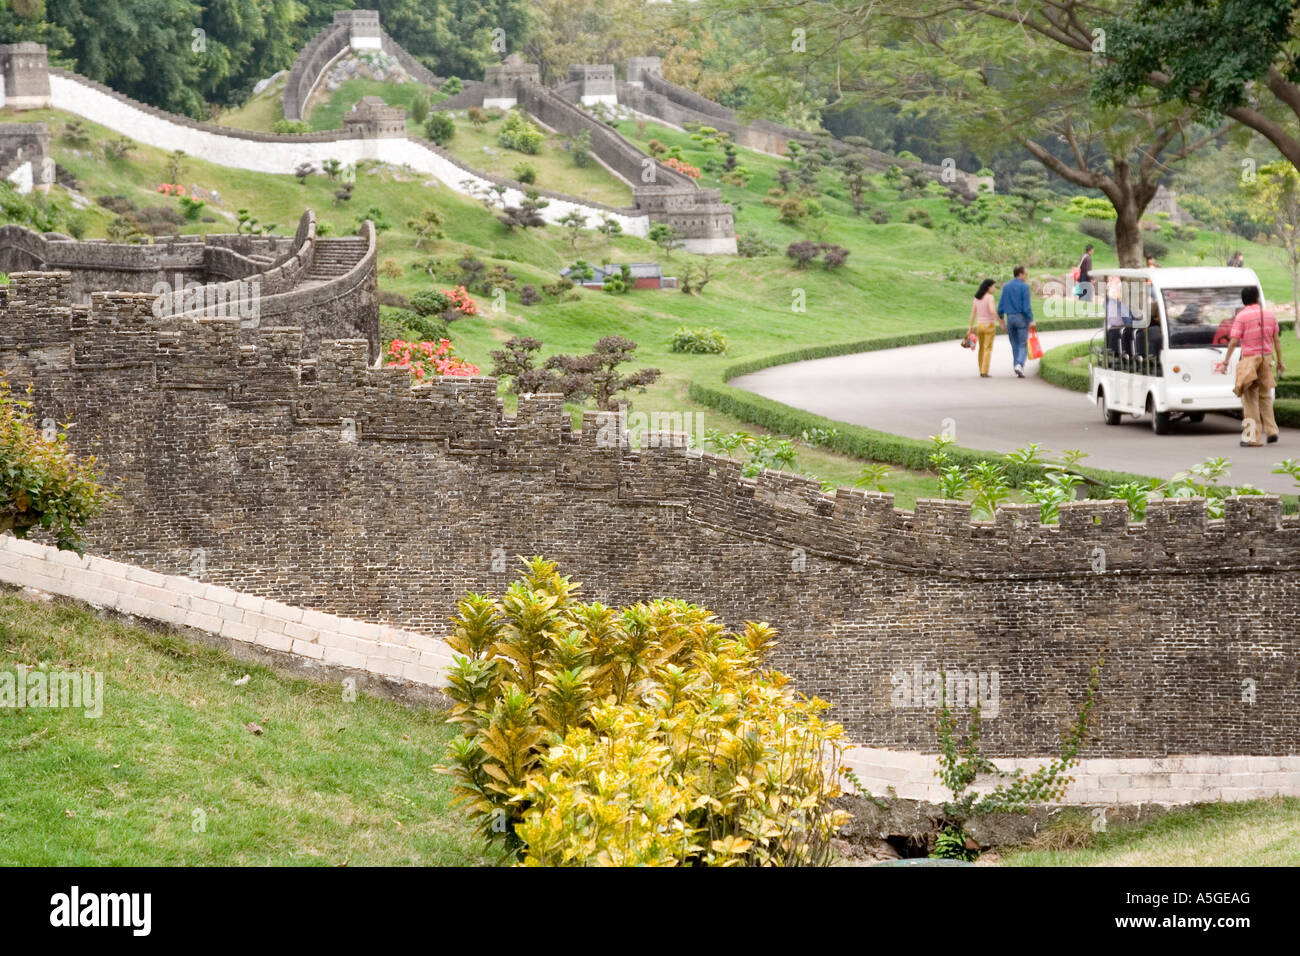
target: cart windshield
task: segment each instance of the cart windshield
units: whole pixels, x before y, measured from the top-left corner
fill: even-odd
[[[1164,289],[1163,294],[1168,333],[1167,347],[1175,349],[1195,348],[1226,345],[1233,320],[1242,307],[1241,286],[1208,288]]]

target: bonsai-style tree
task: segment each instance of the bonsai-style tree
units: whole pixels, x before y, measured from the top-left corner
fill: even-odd
[[[491,376],[510,380],[506,390],[517,395],[558,391],[555,376],[550,370],[536,366],[536,354],[543,344],[535,338],[515,336],[505,341],[503,349],[491,351],[491,357],[493,362]]]
[[[568,231],[568,237],[572,247],[576,252],[587,222],[587,216],[576,210],[572,210],[556,221]]]
[[[430,240],[442,238],[443,219],[441,214],[435,207],[427,207],[418,215],[408,220],[407,225],[415,234],[414,248],[420,248],[422,243]]]
[[[666,257],[671,257],[671,251],[681,243],[681,236],[676,229],[666,223],[657,223],[650,228],[648,238],[662,248]]]
[[[620,405],[620,394],[635,389],[642,392],[662,374],[658,368],[644,368],[625,375],[617,368],[631,359],[638,344],[621,336],[606,336],[596,342],[591,353],[581,356],[556,355],[547,360],[545,367],[559,373],[558,388],[569,402],[589,397],[595,400],[598,408],[604,411],[615,411]]]

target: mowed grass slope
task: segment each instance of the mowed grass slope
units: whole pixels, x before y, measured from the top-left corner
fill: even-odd
[[[1103,832],[1091,834],[1086,848],[1070,850],[1028,849],[1008,852],[1000,862],[1008,866],[1300,866],[1300,799],[1292,797],[1233,803],[1206,804],[1175,810],[1145,824],[1109,827]],[[1075,825],[1090,831],[1091,817],[1074,821]],[[1050,830],[1043,842],[1051,842]]]
[[[737,232],[762,238],[779,251],[757,258],[711,257],[716,276],[698,297],[671,291],[634,291],[623,296],[583,290],[574,301],[548,299],[532,308],[521,305],[516,287],[497,310],[481,295],[482,314],[456,323],[451,332],[458,354],[490,373],[492,350],[514,334],[542,340],[542,355],[586,352],[603,335],[622,335],[639,343],[636,364],[658,367],[663,375],[645,394],[632,395],[633,410],[702,414],[705,428],[759,430],[692,402],[686,393],[691,380],[718,382],[725,367],[736,362],[804,347],[965,326],[973,290],[967,282],[945,278],[955,263],[963,274],[981,265],[955,250],[941,227],[952,220],[948,198],[932,193],[904,198],[879,175],[871,181],[867,202],[890,216],[883,224],[853,213],[838,175],[828,169],[818,176],[825,216],[802,231],[781,222],[767,194],[789,161],[741,149],[739,158],[752,177],[746,187],[722,185],[724,197],[736,207]],[[697,259],[679,250],[667,253],[648,241],[623,236],[610,241],[588,230],[575,243],[561,227],[507,232],[490,209],[425,175],[382,164],[363,164],[350,202],[336,202],[337,184],[318,174],[301,184],[293,176],[247,173],[188,157],[180,180],[220,195],[202,211],[208,222],[186,223],[181,232],[232,231],[240,207],[284,233],[291,231],[304,207],[314,209],[331,236],[352,233],[362,217],[374,216],[380,224],[380,290],[409,296],[423,288],[451,286],[459,258],[471,256],[508,267],[520,284],[543,286],[574,260],[659,261],[670,276]],[[62,135],[68,116],[35,110],[12,118],[50,123],[56,159],[79,178],[84,196],[124,194],[140,205],[179,207],[178,200],[156,194],[157,185],[167,179],[165,151],[140,146],[128,158],[106,161],[96,145],[117,135],[87,122],[94,148],[73,149]],[[1086,239],[1074,229],[1076,218],[1059,206],[1041,210],[1053,222],[1028,226],[992,225],[990,229],[1033,228],[1047,245],[1069,251],[1034,272],[1066,273]],[[783,253],[787,243],[814,234],[851,250],[846,266],[828,273],[819,263],[800,271]],[[698,165],[717,152],[678,130],[623,120],[620,131],[643,145],[653,138],[681,148],[687,160]],[[727,355],[689,355],[670,352],[671,333],[680,325],[714,327],[727,335]],[[836,485],[851,484],[863,463],[813,448],[801,448],[798,467]],[[1288,285],[1279,250],[1243,243],[1270,296],[1283,294]],[[885,482],[901,507],[938,491],[933,475],[899,472]],[[409,220],[425,207],[434,207],[444,219],[444,237],[417,249]],[[1166,264],[1195,263],[1212,242],[1203,230],[1191,243],[1172,242]],[[570,156],[549,142],[550,160],[577,176],[610,176],[597,166],[578,171]],[[85,212],[87,237],[102,237],[113,214],[96,206]],[[925,209],[935,229],[905,221],[911,209]],[[473,126],[461,120],[455,142],[472,147]],[[534,161],[523,154],[501,150],[503,164]],[[417,266],[437,259],[436,279]],[[1109,248],[1100,247],[1098,265],[1114,261]],[[69,199],[57,189],[52,198],[67,210]],[[718,186],[718,180],[706,173],[701,185]],[[389,335],[408,334],[389,323]],[[492,138],[492,124],[480,137]]]
[[[93,720],[78,710],[0,709],[0,865],[477,865],[486,862],[459,812],[449,807],[450,780],[433,769],[453,732],[437,712],[361,695],[347,703],[340,686],[286,677],[175,635],[111,622],[71,605],[35,602],[0,591],[0,672],[30,667],[105,675],[103,715]],[[252,722],[264,729],[260,736],[245,728]],[[251,679],[242,687],[233,683],[246,673]]]

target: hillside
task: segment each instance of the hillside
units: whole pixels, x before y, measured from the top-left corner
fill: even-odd
[[[489,372],[491,351],[512,335],[530,335],[544,342],[543,354],[585,352],[602,335],[621,334],[639,343],[636,364],[658,366],[664,374],[645,396],[634,396],[635,409],[702,412],[706,427],[727,432],[746,425],[691,402],[686,393],[692,379],[716,381],[729,364],[819,343],[847,342],[965,326],[973,284],[985,273],[1001,278],[1021,255],[1028,256],[1032,275],[1066,273],[1086,240],[1075,228],[1079,217],[1061,204],[1041,208],[1036,224],[1015,221],[1012,199],[989,199],[993,217],[982,226],[958,226],[947,192],[938,183],[906,197],[880,173],[867,179],[864,215],[855,215],[839,174],[827,168],[814,175],[823,212],[797,227],[779,221],[779,210],[766,202],[788,160],[740,149],[738,166],[749,175],[746,185],[725,184],[706,171],[701,184],[720,187],[736,211],[738,234],[767,242],[775,252],[751,258],[717,257],[709,260],[715,277],[698,297],[673,291],[580,292],[576,301],[545,301],[525,308],[514,290],[498,312],[481,295],[482,315],[457,322],[452,335],[459,354]],[[350,202],[335,201],[336,184],[318,173],[306,180],[235,170],[185,156],[181,180],[207,201],[199,220],[179,226],[181,233],[232,232],[240,208],[286,232],[305,207],[314,208],[329,235],[351,233],[363,216],[375,217],[380,228],[381,291],[406,296],[429,286],[453,284],[457,260],[468,255],[509,268],[519,284],[545,285],[573,260],[659,261],[670,275],[699,260],[678,251],[666,253],[648,241],[622,237],[610,241],[589,230],[578,235],[577,246],[559,226],[508,233],[485,207],[420,174],[375,163],[360,169]],[[46,110],[0,114],[0,119],[50,123],[57,162],[77,178],[79,198],[58,187],[50,199],[58,209],[54,228],[95,237],[106,236],[114,214],[94,203],[98,196],[123,196],[138,207],[161,206],[177,212],[180,202],[155,191],[168,177],[166,153],[138,145],[123,158],[104,160],[101,144],[117,136],[83,121],[89,142],[75,146],[66,135],[67,116]],[[655,138],[701,168],[722,153],[692,134],[624,119],[619,131],[643,147]],[[832,272],[817,264],[800,271],[783,253],[787,243],[809,237],[848,249],[847,264]],[[727,355],[678,355],[669,350],[669,337],[680,325],[716,327],[729,341]],[[850,484],[862,462],[813,448],[800,448],[799,467],[835,484]],[[1285,297],[1289,282],[1280,250],[1242,242],[1270,297]],[[1201,229],[1193,241],[1170,240],[1166,265],[1214,261],[1215,237]],[[428,205],[443,215],[445,237],[416,250],[409,219]],[[903,505],[935,490],[933,477],[896,473],[886,484]],[[579,171],[552,140],[535,161],[544,187],[548,169]],[[1097,265],[1115,263],[1109,248],[1099,247]],[[507,153],[512,163],[535,160],[522,154]],[[422,267],[434,258],[436,280]],[[388,323],[388,335],[410,334]],[[791,308],[798,297],[805,301],[805,312]]]

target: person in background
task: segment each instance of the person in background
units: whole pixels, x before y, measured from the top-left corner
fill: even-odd
[[[1157,268],[1159,267],[1154,256],[1148,254],[1145,259],[1145,264],[1146,268]]]
[[[996,332],[995,322],[999,322],[1006,332],[1006,325],[997,314],[992,290],[995,283],[993,279],[985,279],[978,288],[973,301],[968,329],[968,337],[972,332],[977,335],[978,345],[978,364],[981,377],[990,377],[989,371]]]
[[[1274,418],[1272,391],[1276,383],[1272,360],[1276,356],[1276,374],[1284,373],[1278,323],[1274,313],[1263,308],[1258,287],[1246,286],[1240,295],[1244,306],[1237,314],[1230,329],[1228,346],[1224,360],[1214,367],[1216,373],[1225,374],[1235,350],[1240,346],[1241,354],[1238,362],[1234,392],[1242,398],[1243,437],[1240,443],[1242,447],[1261,447],[1261,434],[1269,444],[1279,441],[1279,429]]]
[[[1227,267],[1244,267],[1244,257],[1241,251],[1237,251],[1231,256],[1227,262]]]
[[[1091,275],[1092,263],[1093,244],[1088,244],[1078,266],[1079,275],[1078,280],[1078,298],[1084,301],[1093,301],[1092,279]]]
[[[1026,268],[1018,264],[1013,271],[1013,279],[1004,285],[997,308],[998,317],[1003,321],[1012,347],[1014,373],[1023,379],[1026,360],[1028,332],[1034,327],[1030,287],[1025,280]]]

